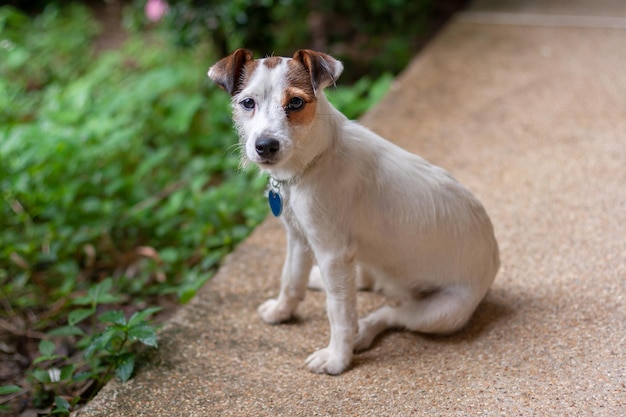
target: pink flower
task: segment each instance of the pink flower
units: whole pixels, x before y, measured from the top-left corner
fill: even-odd
[[[168,10],[169,8],[168,4],[166,0],[147,0],[145,7],[145,13],[148,19],[153,22],[157,22],[161,20]]]

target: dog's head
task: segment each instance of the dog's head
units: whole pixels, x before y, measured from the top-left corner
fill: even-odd
[[[343,69],[341,62],[326,54],[308,50],[298,50],[292,58],[272,57],[255,60],[249,50],[239,49],[209,68],[208,76],[218,85],[232,96],[233,117],[244,148],[245,158],[257,164],[263,169],[274,173],[283,172],[287,175],[297,173],[318,154],[320,144],[315,144],[311,137],[318,120],[324,116],[320,110],[320,103],[328,104],[323,96],[322,90],[336,81]]]

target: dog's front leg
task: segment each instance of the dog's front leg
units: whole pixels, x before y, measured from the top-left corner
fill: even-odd
[[[289,320],[293,315],[299,303],[304,299],[309,275],[312,268],[313,260],[313,255],[308,244],[302,235],[295,229],[287,226],[287,253],[281,276],[281,286],[280,293],[277,299],[272,299],[268,300],[259,307],[258,311],[261,317],[266,323],[275,324]]]
[[[335,375],[340,374],[348,368],[352,359],[354,341],[357,329],[355,266],[353,256],[340,256],[333,255],[325,259],[321,255],[318,261],[326,289],[327,303],[327,312],[330,325],[331,334],[329,346],[315,352],[307,358],[307,365],[309,370],[316,373],[325,373]]]

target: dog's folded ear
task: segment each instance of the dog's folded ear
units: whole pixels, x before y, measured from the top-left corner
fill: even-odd
[[[209,78],[232,96],[238,93],[241,85],[243,72],[246,64],[254,59],[251,51],[246,49],[237,49],[230,55],[220,60],[216,64],[209,68],[208,74]]]
[[[302,63],[310,75],[312,84],[315,94],[329,85],[334,84],[341,74],[343,70],[343,66],[340,61],[326,54],[306,49],[302,49],[294,52],[293,59]]]

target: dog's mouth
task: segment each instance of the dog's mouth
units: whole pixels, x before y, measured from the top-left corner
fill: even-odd
[[[273,159],[262,159],[262,160],[255,162],[259,165],[264,166],[270,166],[274,165],[278,163],[278,161]]]
[[[261,168],[265,168],[266,169],[277,165],[280,162],[276,159],[268,158],[255,158],[250,161],[257,165]]]

